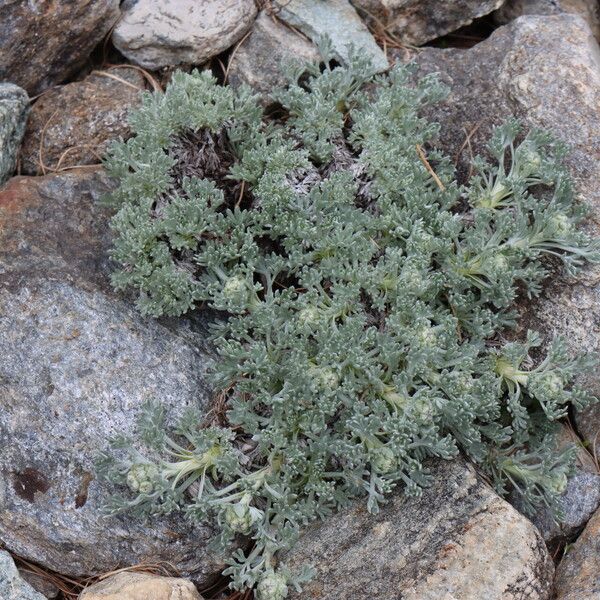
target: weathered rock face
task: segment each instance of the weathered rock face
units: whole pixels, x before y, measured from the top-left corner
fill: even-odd
[[[201,2],[194,0],[139,0],[138,2],[125,4],[123,15],[115,29],[112,38],[115,45],[126,57],[145,68],[154,69],[172,65],[185,64],[200,64],[235,44],[251,27],[257,12],[254,0],[205,0]]]
[[[145,79],[137,69],[119,68],[107,72],[92,74],[83,81],[74,82],[48,91],[33,106],[27,125],[20,156],[22,174],[43,175],[45,170],[98,163],[105,152],[110,141],[119,137],[128,138],[129,130],[126,120],[129,109],[138,104],[141,91],[145,89]]]
[[[192,583],[183,579],[156,576],[132,572],[124,572],[109,577],[85,589],[79,596],[79,600],[203,600]]]
[[[438,0],[351,0],[366,20],[371,20],[376,27],[383,28],[405,43],[419,45],[447,34],[469,24],[475,19],[490,13],[502,5],[505,0],[446,0],[442,2]]]
[[[269,92],[285,83],[285,79],[283,71],[286,62],[298,61],[307,63],[319,60],[320,55],[315,45],[296,32],[262,11],[255,22],[251,34],[239,45],[229,64],[229,83],[235,87],[245,83],[261,94],[265,100]]]
[[[591,232],[600,235],[600,136],[597,131],[600,120],[600,50],[586,22],[580,17],[572,15],[524,16],[495,31],[490,38],[468,50],[424,48],[414,58],[421,68],[420,73],[439,72],[443,81],[450,87],[450,94],[446,101],[428,111],[428,116],[442,124],[439,146],[448,154],[458,159],[459,171],[464,178],[469,171],[470,147],[474,154],[481,153],[494,125],[499,124],[512,115],[517,116],[527,129],[536,127],[548,130],[571,146],[567,162],[579,195],[592,209],[587,226]],[[551,281],[540,299],[526,307],[522,328],[536,329],[550,338],[557,334],[563,334],[572,352],[598,352],[600,348],[600,267],[596,265],[585,269],[575,281],[557,277]],[[578,430],[591,442],[600,431],[600,404],[576,417]],[[600,395],[600,378],[597,371],[581,382],[593,393]]]
[[[303,593],[290,593],[290,600],[305,598],[359,600],[374,598],[381,600],[427,600],[479,598],[488,600],[549,599],[553,567],[544,543],[534,526],[478,479],[471,467],[458,460],[435,466],[433,485],[424,490],[421,498],[406,498],[399,492],[391,496],[378,515],[369,515],[363,501],[323,522],[309,528],[284,560],[293,568],[305,563],[313,564],[317,571],[316,579],[306,584]]]
[[[564,13],[578,14],[584,18],[590,26],[596,38],[600,40],[600,3],[596,0],[506,0],[506,2],[494,15],[495,19],[498,23],[503,24],[524,15],[554,15]]]
[[[339,59],[343,62],[348,59],[351,46],[370,57],[374,70],[378,72],[388,69],[388,60],[361,19],[347,0],[328,0],[324,2],[320,0],[275,0],[273,4],[277,9],[277,17],[303,33],[314,41],[325,35],[329,36],[334,51]]]
[[[600,511],[594,515],[577,541],[568,551],[557,568],[555,583],[555,600],[595,600],[600,597]]]
[[[35,590],[26,582],[21,577],[11,557],[7,552],[0,550],[0,597],[3,600],[47,600],[43,595]]]
[[[170,324],[141,318],[130,303],[113,295],[107,280],[108,213],[97,205],[99,195],[108,188],[104,174],[88,171],[37,178],[15,177],[0,192],[0,396],[2,400],[0,423],[0,543],[17,554],[68,576],[86,576],[141,562],[170,561],[184,574],[204,582],[222,567],[208,556],[204,545],[211,531],[202,527],[192,527],[180,517],[145,521],[125,515],[115,518],[103,518],[100,511],[112,489],[94,478],[93,460],[116,433],[131,434],[141,403],[150,398],[160,399],[172,415],[189,406],[205,407],[208,393],[204,375],[210,359],[201,348],[204,336],[185,322]]]
[[[29,99],[26,92],[18,86],[10,83],[0,83],[0,185],[6,181],[14,172],[16,165],[17,157],[25,129],[29,107]]]
[[[119,0],[63,0],[59,2],[26,2],[10,0],[0,6],[0,80],[10,81],[23,87],[30,95],[34,95],[55,84],[60,83],[80,68],[96,45],[100,42],[117,20],[119,15]]]

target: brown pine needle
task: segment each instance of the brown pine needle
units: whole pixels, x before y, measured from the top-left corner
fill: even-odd
[[[421,161],[436,183],[441,191],[445,191],[446,188],[433,169],[428,161],[424,152],[422,148],[419,144],[416,144],[417,153]]]

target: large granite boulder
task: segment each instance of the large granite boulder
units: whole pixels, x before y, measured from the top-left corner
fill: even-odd
[[[549,600],[554,568],[542,538],[534,526],[478,479],[473,469],[460,460],[439,463],[433,471],[433,482],[419,498],[407,498],[400,492],[393,494],[376,516],[367,512],[364,500],[308,529],[297,544],[283,560],[293,569],[308,562],[316,568],[317,575],[300,593],[292,592],[288,600],[307,598],[323,600],[363,600],[370,597],[379,600],[471,600]]]
[[[119,0],[62,0],[58,2],[32,2],[10,0],[0,5],[0,81],[10,81],[22,87],[31,95],[35,95],[65,79],[80,69],[95,47],[110,30],[119,17]]]
[[[592,518],[575,544],[568,548],[557,569],[555,583],[555,600],[597,600],[600,596],[600,510]]]
[[[174,323],[143,319],[128,301],[114,295],[108,282],[109,212],[98,204],[99,197],[110,186],[103,172],[86,170],[63,175],[13,178],[0,192],[0,396],[2,400],[0,423],[0,544],[18,555],[63,574],[76,577],[89,576],[131,564],[168,561],[185,574],[204,584],[222,567],[207,553],[205,543],[211,532],[206,527],[189,525],[181,516],[144,521],[126,514],[113,518],[102,517],[102,509],[112,489],[95,478],[93,460],[115,434],[131,434],[142,403],[150,398],[159,399],[173,416],[188,406],[207,407],[210,396],[204,373],[211,360],[200,328],[185,321]]]
[[[113,32],[112,38],[115,45],[128,59],[144,67],[151,69],[180,64],[200,64],[230,47],[243,37],[253,23],[257,10],[254,0],[171,0],[139,0],[135,2],[127,2],[123,8],[123,15]]]

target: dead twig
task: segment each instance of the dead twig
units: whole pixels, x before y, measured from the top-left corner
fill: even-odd
[[[135,85],[122,78],[103,70],[95,70],[90,73],[90,75],[98,75],[110,78],[119,82],[138,91],[143,91],[144,88]]]
[[[465,148],[465,147],[469,146],[471,149],[470,142],[472,137],[483,123],[483,121],[479,121],[467,134],[467,131],[463,129],[465,132],[465,139],[463,143],[455,155],[455,159],[454,163],[456,167],[460,159],[460,156]]]
[[[242,44],[252,33],[252,29],[250,29],[241,39],[234,47],[229,57],[226,69],[224,73],[224,84],[227,83],[229,73],[233,58],[234,58],[239,48]]]
[[[43,175],[46,175],[46,171],[50,169],[44,164],[43,155],[43,149],[45,134],[49,124],[54,117],[58,113],[58,109],[56,109],[47,120],[43,127],[40,135],[40,139],[38,153],[38,163]]]

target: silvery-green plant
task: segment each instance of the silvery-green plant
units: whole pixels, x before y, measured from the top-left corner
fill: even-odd
[[[598,245],[577,227],[584,213],[573,201],[571,182],[561,163],[563,148],[544,132],[531,132],[523,138],[513,121],[494,131],[487,159],[476,159],[476,175],[464,188],[456,184],[452,164],[435,149],[422,154],[441,130],[419,116],[422,107],[443,97],[444,90],[433,76],[414,84],[409,69],[397,66],[384,76],[372,77],[368,65],[357,57],[349,67],[312,66],[294,72],[287,87],[272,94],[279,107],[265,115],[250,92],[219,85],[208,72],[176,73],[166,93],[148,95],[130,120],[135,137],[113,146],[107,164],[118,185],[111,198],[117,211],[113,219],[116,288],[135,290],[139,309],[146,315],[177,315],[204,305],[218,313],[212,329],[215,348],[214,387],[226,396],[226,422],[221,428],[206,423],[201,414],[187,413],[173,432],[167,432],[159,397],[145,407],[138,440],[118,439],[115,450],[102,456],[99,470],[126,491],[109,505],[112,512],[128,509],[139,515],[183,511],[189,518],[217,524],[216,546],[223,551],[233,547],[226,572],[237,589],[255,586],[259,600],[280,600],[310,576],[310,569],[293,574],[277,559],[295,543],[302,527],[364,495],[372,513],[395,486],[412,495],[428,484],[427,457],[451,459],[461,451],[485,473],[501,493],[517,488],[530,509],[541,503],[556,507],[571,465],[572,449],[556,451],[552,428],[571,405],[581,409],[593,399],[573,381],[591,362],[590,356],[569,357],[560,338],[531,359],[530,349],[542,343],[532,332],[525,342],[502,343],[506,333],[515,326],[517,296],[537,296],[544,279],[561,264],[572,274],[587,260],[599,260]]]

